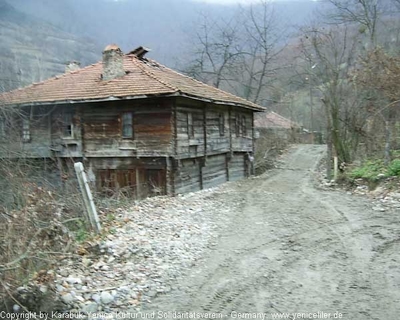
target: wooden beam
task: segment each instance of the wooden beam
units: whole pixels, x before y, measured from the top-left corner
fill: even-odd
[[[229,127],[229,143],[230,153],[232,157],[233,148],[232,145],[233,142],[232,141],[232,117],[231,119],[232,113],[232,107],[229,107],[228,113],[229,121],[228,120]]]
[[[203,106],[203,124],[204,142],[204,153],[205,161],[207,158],[207,106],[205,103]]]
[[[140,179],[139,168],[136,168],[136,196],[139,201],[140,198]]]

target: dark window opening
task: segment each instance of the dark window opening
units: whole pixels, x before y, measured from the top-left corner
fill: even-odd
[[[64,113],[62,116],[62,136],[65,138],[73,138],[73,118],[72,113]]]
[[[225,134],[225,120],[224,115],[225,114],[221,113],[219,115],[219,132],[220,136],[224,136]]]
[[[28,119],[23,119],[22,122],[22,138],[23,142],[30,142],[31,138],[30,125],[30,120]]]
[[[128,138],[132,139],[133,137],[133,116],[132,112],[126,112],[122,114],[122,137],[124,138]]]
[[[187,128],[188,136],[189,138],[193,138],[194,136],[194,132],[193,117],[192,113],[188,113],[187,116]]]
[[[239,137],[241,134],[240,117],[238,114],[237,114],[236,113],[235,120],[235,132],[237,137]]]
[[[245,116],[242,116],[241,121],[241,128],[242,136],[247,136],[246,118]]]

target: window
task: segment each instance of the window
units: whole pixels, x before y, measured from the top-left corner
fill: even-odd
[[[235,129],[236,135],[238,138],[241,134],[240,118],[239,114],[236,114],[235,117]]]
[[[220,136],[224,136],[225,134],[225,120],[224,115],[223,113],[219,113],[219,132]]]
[[[61,125],[62,132],[62,136],[65,138],[73,138],[73,130],[74,132],[73,123],[73,117],[72,113],[63,113],[62,118],[62,127]]]
[[[30,120],[28,119],[23,119],[22,122],[22,141],[25,142],[29,142],[31,140],[30,125]]]
[[[241,130],[242,136],[247,136],[246,118],[244,115],[241,118]]]
[[[193,138],[194,136],[194,130],[193,121],[193,117],[192,113],[187,113],[187,128],[188,136],[189,138]]]
[[[126,112],[122,114],[122,136],[123,138],[132,139],[133,137],[133,113],[131,112]]]

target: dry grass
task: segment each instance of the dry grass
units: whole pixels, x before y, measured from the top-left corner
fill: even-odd
[[[59,258],[74,248],[74,236],[71,230],[72,223],[81,217],[80,195],[76,193],[65,193],[69,196],[54,193],[48,186],[41,186],[27,178],[26,172],[12,168],[3,168],[3,173],[1,181],[2,187],[6,187],[14,202],[4,196],[0,205],[0,309],[10,311],[10,303],[20,305],[22,309],[32,311],[30,306],[24,305],[17,293],[17,288],[25,285],[34,278],[38,283],[52,282],[52,271]]]
[[[255,160],[254,165],[256,174],[261,174],[267,170],[273,168],[275,163],[276,159],[288,145],[288,141],[277,135],[270,133],[261,133],[259,137],[256,142],[255,155]]]

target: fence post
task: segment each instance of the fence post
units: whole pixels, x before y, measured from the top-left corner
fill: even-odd
[[[334,181],[337,181],[338,175],[338,157],[336,156],[334,156]]]
[[[96,207],[95,207],[92,195],[84,169],[83,165],[80,161],[74,164],[75,170],[81,191],[84,202],[87,219],[90,223],[93,230],[97,233],[101,232],[101,228],[97,212]]]

